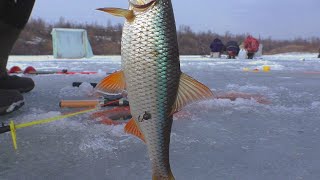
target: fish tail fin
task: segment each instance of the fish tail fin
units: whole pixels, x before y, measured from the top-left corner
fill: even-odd
[[[169,176],[169,180],[175,180],[175,179],[171,170],[170,168]]]
[[[166,179],[171,180],[175,180],[175,179],[171,170],[170,168],[170,170],[167,178],[159,177],[158,175],[154,174],[153,173],[152,180],[161,180]]]

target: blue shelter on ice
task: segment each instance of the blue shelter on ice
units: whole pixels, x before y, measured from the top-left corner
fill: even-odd
[[[53,28],[52,33],[51,31],[53,46],[53,52],[54,58],[70,58],[74,59],[77,58],[89,58],[93,56],[93,54],[90,43],[88,39],[86,30],[82,29],[77,29],[57,28]]]

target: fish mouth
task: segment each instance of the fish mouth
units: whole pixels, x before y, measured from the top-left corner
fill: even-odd
[[[155,2],[156,4],[157,0],[129,0],[129,3],[131,7],[135,10],[140,11],[144,11],[155,5]]]

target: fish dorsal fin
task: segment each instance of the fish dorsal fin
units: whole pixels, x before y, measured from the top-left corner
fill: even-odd
[[[131,134],[139,138],[143,141],[145,142],[145,140],[144,136],[141,131],[136,122],[132,117],[129,122],[126,125],[124,129],[125,132],[129,134]]]
[[[95,89],[98,91],[105,93],[115,93],[113,94],[124,92],[122,91],[126,89],[126,85],[123,71],[117,71],[104,78],[103,80],[99,82]]]
[[[130,20],[130,22],[134,20],[135,16],[133,10],[124,9],[118,8],[99,8],[96,10],[98,10],[109,13],[115,16],[125,17],[129,22]]]
[[[206,86],[189,76],[183,73],[181,73],[180,80],[177,97],[172,109],[172,114],[180,110],[185,106],[194,102],[195,102],[208,99],[213,98],[213,92]]]

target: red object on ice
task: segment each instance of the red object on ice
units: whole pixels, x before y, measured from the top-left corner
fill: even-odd
[[[258,51],[259,47],[259,41],[255,38],[251,36],[249,36],[245,39],[244,44],[244,46],[247,51],[247,52],[252,53],[254,53]]]
[[[22,71],[20,67],[18,66],[13,66],[9,71],[9,73],[20,73]]]
[[[108,125],[116,125],[120,124],[127,123],[131,117],[130,108],[131,107],[114,107],[116,108],[100,111],[101,112],[96,112],[91,115],[92,118],[103,118],[99,120],[100,123]]]
[[[84,72],[80,72],[80,74],[97,74],[99,72],[95,72],[91,71],[93,72],[89,71],[82,71]]]
[[[36,69],[34,68],[35,67],[29,66],[25,69],[24,74],[27,74],[36,73]]]

